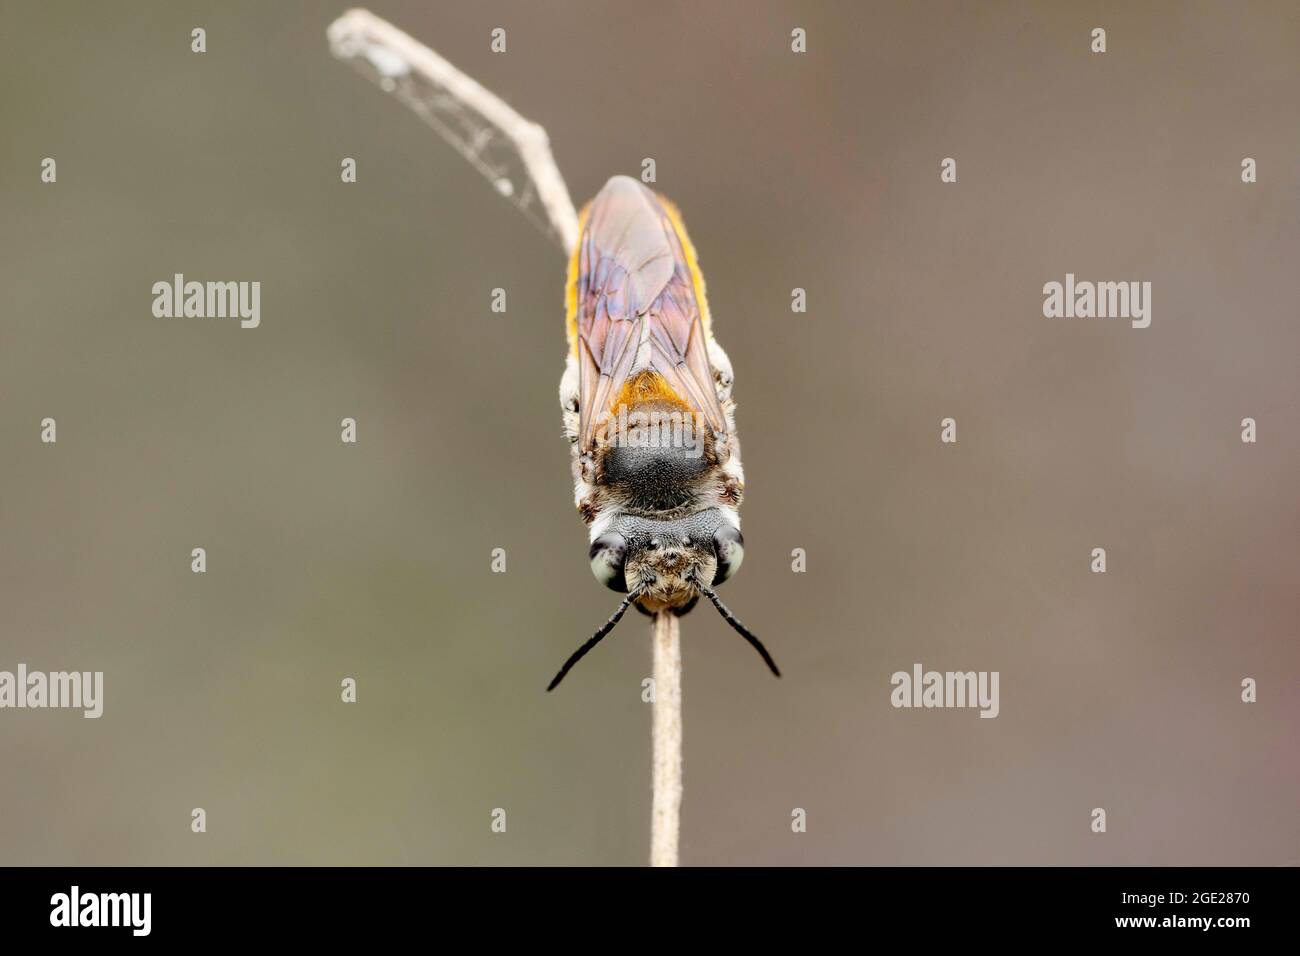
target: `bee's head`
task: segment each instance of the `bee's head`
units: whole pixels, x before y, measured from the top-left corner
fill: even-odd
[[[610,528],[591,542],[589,557],[593,574],[605,586],[622,593],[635,593],[637,604],[651,613],[669,609],[684,613],[702,594],[700,585],[711,588],[724,582],[738,570],[743,560],[744,544],[740,531],[715,509],[670,521],[650,520],[632,517],[616,518]]]
[[[742,564],[744,548],[741,532],[715,508],[681,518],[665,521],[623,515],[614,519],[592,542],[589,554],[592,571],[598,581],[626,596],[608,622],[568,660],[547,689],[553,689],[576,662],[610,632],[633,602],[648,613],[687,613],[702,595],[710,600],[728,623],[756,648],[774,674],[781,674],[759,640],[742,625],[719,599],[713,587],[726,581]]]

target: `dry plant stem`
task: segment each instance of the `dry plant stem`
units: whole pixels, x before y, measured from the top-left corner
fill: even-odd
[[[434,51],[386,21],[363,9],[350,10],[331,24],[326,34],[335,57],[369,65],[367,71],[385,90],[398,96],[439,131],[466,159],[523,209],[521,183],[505,181],[484,157],[484,151],[497,137],[510,141],[524,167],[562,251],[567,258],[577,243],[578,221],[568,190],[556,165],[545,129],[521,116],[505,102]],[[472,130],[448,124],[453,116],[470,123]],[[411,83],[417,76],[424,85],[423,92],[417,92]]]
[[[652,823],[650,865],[656,867],[677,867],[682,791],[682,745],[681,666],[679,618],[666,611],[655,616],[653,627],[653,659],[654,693],[653,712]]]

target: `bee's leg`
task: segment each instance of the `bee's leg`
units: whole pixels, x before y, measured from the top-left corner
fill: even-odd
[[[567,359],[559,390],[560,403],[562,408],[564,435],[572,445],[578,441],[579,411],[579,372],[576,356],[571,352]]]
[[[580,384],[577,357],[570,352],[560,384],[559,395],[562,408],[564,434],[571,446],[571,469],[574,480],[574,499],[576,507],[585,524],[592,525],[600,512],[596,490],[587,478],[587,473],[579,446],[579,400]]]
[[[724,404],[730,400],[733,386],[733,372],[730,360],[726,353],[716,340],[710,335],[707,342],[707,352],[714,376],[715,388],[718,396],[719,402]]]
[[[732,398],[733,378],[732,366],[729,357],[716,339],[710,336],[707,342],[707,350],[714,377],[716,390],[727,424],[727,433],[722,468],[724,479],[720,502],[734,507],[739,505],[743,497],[744,475],[740,457],[740,447],[735,424],[735,403]]]

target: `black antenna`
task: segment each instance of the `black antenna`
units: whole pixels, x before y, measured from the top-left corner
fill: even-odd
[[[715,606],[723,618],[755,648],[774,675],[779,678],[781,674],[773,659],[757,637],[744,626],[721,601],[714,590],[700,583],[696,578],[695,585]]]
[[[576,663],[601,641],[618,623],[631,603],[641,595],[641,588],[629,593],[606,623],[587,641],[571,655],[547,687],[548,692],[554,689],[561,681]]]

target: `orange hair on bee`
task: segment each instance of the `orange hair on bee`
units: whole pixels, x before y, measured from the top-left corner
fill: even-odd
[[[691,407],[681,398],[660,373],[652,369],[644,369],[625,382],[617,397],[611,403],[610,410],[612,411],[622,406],[632,409],[644,404],[655,403],[668,403],[687,413],[692,411]]]
[[[656,195],[668,216],[681,243],[692,279],[692,284],[706,337],[711,335],[711,317],[707,301],[704,278],[698,263],[697,253],[690,239],[678,208],[669,200],[661,195]]]
[[[569,259],[566,280],[566,334],[570,351],[575,354],[577,349],[578,273],[581,247],[591,206],[590,201],[580,209],[578,224],[578,241]]]

